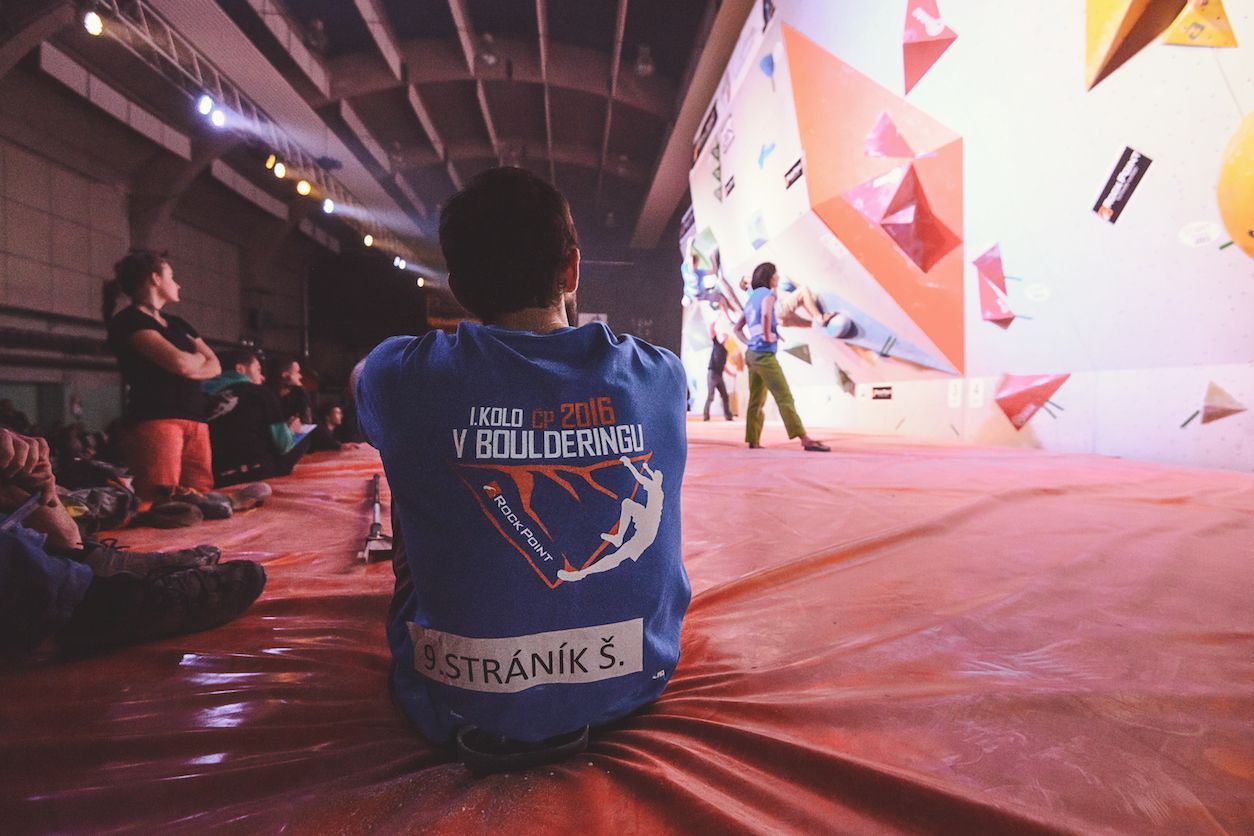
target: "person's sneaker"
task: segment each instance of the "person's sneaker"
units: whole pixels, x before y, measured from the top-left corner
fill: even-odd
[[[90,652],[214,628],[232,620],[248,609],[261,593],[266,583],[266,574],[262,565],[249,561],[231,562],[165,573],[143,580],[125,574],[94,579],[86,595],[68,622],[58,633],[60,643],[71,652]]]
[[[125,546],[118,546],[116,541],[85,542],[81,555],[73,558],[88,565],[96,577],[108,577],[118,574],[126,574],[141,578],[164,572],[212,565],[219,562],[222,553],[218,547],[207,544],[166,552],[136,552],[125,550]]]
[[[187,527],[203,521],[205,514],[196,506],[185,502],[173,501],[155,503],[149,510],[141,513],[134,520],[134,525],[165,529]]]
[[[476,776],[510,772],[559,762],[586,750],[589,742],[589,730],[588,726],[535,743],[516,741],[488,733],[473,726],[466,726],[458,730],[455,740],[458,758]]]
[[[224,493],[212,492],[202,493],[194,489],[188,488],[177,488],[171,497],[173,501],[182,502],[199,507],[205,520],[217,520],[229,518],[233,513],[233,507],[229,498]]]
[[[261,506],[272,494],[272,488],[265,482],[257,482],[244,486],[225,495],[235,511],[244,511]]]

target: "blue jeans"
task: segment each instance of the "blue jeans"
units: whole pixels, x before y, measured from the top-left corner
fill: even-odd
[[[87,565],[47,554],[43,549],[44,535],[19,527],[12,532],[0,532],[0,655],[17,653],[32,648],[67,621],[85,595],[92,580],[92,572]]]

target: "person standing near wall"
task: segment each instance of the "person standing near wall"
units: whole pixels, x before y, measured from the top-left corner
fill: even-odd
[[[221,374],[219,359],[190,324],[173,314],[162,312],[166,305],[180,301],[180,286],[174,280],[172,267],[165,256],[149,250],[133,250],[115,265],[115,278],[105,285],[104,312],[109,345],[116,357],[128,392],[124,413],[128,426],[124,448],[128,465],[134,477],[136,492],[144,499],[156,498],[159,488],[187,488],[207,492],[214,486],[207,418],[208,400],[200,383]],[[114,315],[113,311],[119,291],[131,299],[132,304]]]
[[[751,449],[761,448],[760,437],[763,426],[766,395],[768,390],[774,398],[790,438],[799,438],[805,451],[830,452],[828,446],[808,435],[794,405],[792,393],[776,356],[779,339],[775,310],[774,289],[779,285],[779,275],[773,262],[764,262],[755,268],[751,282],[752,289],[734,329],[738,336],[747,343],[746,362],[748,367],[750,393],[746,416],[746,441]]]
[[[712,344],[711,356],[708,367],[707,398],[704,408],[703,415],[703,421],[710,421],[710,410],[716,390],[720,395],[726,421],[733,420],[728,393],[724,379],[724,374],[728,356],[726,345],[726,335],[719,332],[714,323],[710,323],[709,332]]]

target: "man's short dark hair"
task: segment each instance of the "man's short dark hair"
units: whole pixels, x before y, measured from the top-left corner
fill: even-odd
[[[260,359],[258,352],[251,349],[228,349],[223,351],[220,357],[221,364],[224,371],[233,369],[236,366],[242,366],[247,367],[255,360],[259,361]]]
[[[449,287],[462,306],[485,322],[492,322],[502,314],[533,307],[549,307],[559,300],[561,271],[579,244],[566,199],[555,187],[522,168],[500,167],[480,173],[446,203],[440,216],[439,239],[449,273]]]
[[[769,288],[771,279],[777,271],[775,263],[769,262],[765,262],[758,265],[755,269],[752,275],[751,285],[752,289]]]
[[[283,373],[289,370],[292,365],[298,362],[298,358],[288,355],[270,355],[267,359],[267,367],[266,371],[267,377],[276,382],[280,379]]]

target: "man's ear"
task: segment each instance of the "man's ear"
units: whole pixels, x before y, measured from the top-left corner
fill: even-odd
[[[580,261],[581,257],[579,248],[573,249],[562,270],[560,290],[564,293],[573,293],[577,290],[580,274]]]

